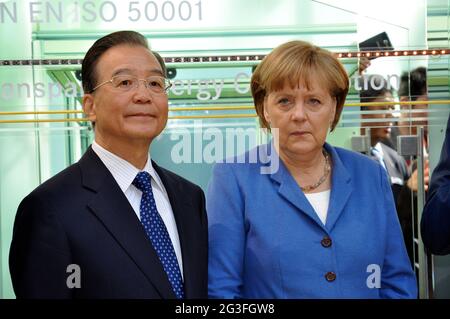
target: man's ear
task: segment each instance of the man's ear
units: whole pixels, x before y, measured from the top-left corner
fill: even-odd
[[[94,98],[92,94],[86,94],[83,96],[82,105],[83,111],[91,122],[95,122],[96,120],[96,112],[95,107]]]

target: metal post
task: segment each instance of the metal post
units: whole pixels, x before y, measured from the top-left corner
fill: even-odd
[[[425,164],[424,154],[423,150],[424,128],[420,127],[418,131],[418,151],[417,164],[418,180],[417,203],[417,213],[418,237],[418,248],[419,272],[419,298],[424,299],[432,298],[433,294],[432,263],[431,255],[427,253],[422,240],[420,229],[420,223],[425,202],[424,168]]]

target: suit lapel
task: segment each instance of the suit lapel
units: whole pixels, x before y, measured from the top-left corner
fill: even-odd
[[[326,225],[326,227],[330,233],[337,221],[341,215],[353,191],[353,186],[351,180],[351,176],[342,162],[339,156],[334,148],[327,144],[325,144],[325,148],[331,156],[332,164],[332,186],[331,191],[328,211]]]
[[[158,257],[133,209],[111,174],[91,148],[90,147],[79,163],[81,167],[83,186],[95,192],[88,206],[133,261],[163,298],[176,298]]]
[[[390,181],[391,176],[395,176],[397,175],[392,173],[395,171],[395,167],[394,163],[393,163],[390,155],[386,149],[386,147],[382,142],[378,142],[379,147],[381,150],[382,158],[383,164],[384,162],[384,167],[388,176],[388,177]]]
[[[278,193],[285,199],[307,216],[313,220],[326,231],[330,232],[335,225],[339,217],[342,213],[349,198],[352,192],[352,187],[350,175],[343,164],[334,148],[327,144],[324,146],[331,156],[333,168],[332,169],[332,186],[328,210],[326,225],[324,226],[317,214],[300,188],[282,161],[280,160],[279,168],[275,173],[271,174],[271,178],[279,184]]]
[[[301,190],[297,183],[284,164],[280,158],[279,163],[279,169],[275,173],[271,174],[271,179],[275,181],[279,184],[278,193],[282,197],[290,203],[307,216],[316,222],[319,226],[323,228],[323,225],[318,216],[304,194]],[[276,151],[272,149],[272,152]]]
[[[186,210],[193,209],[192,205],[188,198],[184,197],[182,190],[176,180],[168,174],[154,162],[152,160],[152,165],[160,178],[167,192],[175,219],[180,242],[183,264],[183,271],[185,295],[187,299],[194,290],[195,283],[190,280],[197,277],[190,275],[196,271],[196,265],[197,261],[189,257],[194,255],[191,251],[194,247],[190,243],[190,236],[189,232],[193,228],[189,226],[190,222],[189,218],[190,214],[186,214]]]

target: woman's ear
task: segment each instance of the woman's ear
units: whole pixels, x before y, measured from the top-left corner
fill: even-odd
[[[91,122],[95,122],[96,120],[96,112],[95,107],[94,98],[92,94],[86,94],[83,96],[82,105],[83,111]]]

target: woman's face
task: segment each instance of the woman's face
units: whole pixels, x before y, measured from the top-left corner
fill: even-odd
[[[281,90],[270,92],[266,97],[264,103],[264,115],[272,130],[274,138],[278,138],[280,155],[296,156],[300,156],[320,150],[323,146],[329,129],[334,119],[336,110],[336,99],[329,94],[328,90],[320,86],[317,79],[313,79],[310,84],[310,91],[300,83],[295,88],[291,88],[287,82]]]

